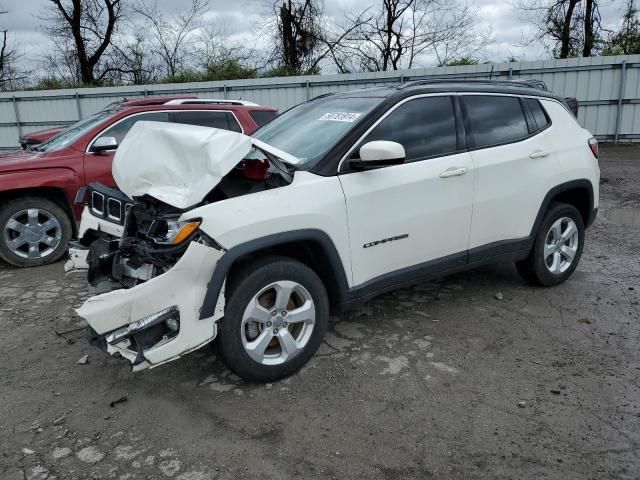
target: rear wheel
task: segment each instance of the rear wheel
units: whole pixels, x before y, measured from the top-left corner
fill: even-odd
[[[268,382],[289,375],[302,367],[315,353],[327,329],[329,312],[329,303],[325,287],[315,272],[302,263],[283,257],[269,257],[249,264],[237,272],[231,280],[225,310],[225,316],[221,323],[217,342],[217,346],[226,365],[245,380],[253,382]]]
[[[0,258],[15,266],[22,267],[36,266],[55,262],[61,258],[66,251],[68,242],[72,234],[72,227],[69,218],[62,208],[52,201],[39,197],[26,197],[8,201],[0,210]]]
[[[576,269],[582,253],[584,242],[584,225],[581,215],[575,207],[569,204],[553,203],[545,216],[536,236],[531,252],[526,259],[516,264],[518,271],[525,279],[531,283],[544,286],[554,286],[567,280]]]

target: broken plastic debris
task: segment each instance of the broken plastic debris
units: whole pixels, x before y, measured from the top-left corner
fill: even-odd
[[[79,364],[87,364],[89,360],[88,355],[84,355],[76,362]]]

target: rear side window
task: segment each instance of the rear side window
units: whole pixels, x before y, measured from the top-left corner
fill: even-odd
[[[365,138],[362,144],[376,140],[383,140],[392,141],[402,144],[405,150],[407,161],[414,161],[430,157],[454,153],[457,149],[457,143],[455,117],[453,105],[451,97],[443,96],[414,99],[402,104],[381,121]]]
[[[519,98],[503,96],[466,96],[462,97],[470,129],[470,141],[471,147],[477,148],[513,142],[527,137],[529,133],[524,113]]]
[[[529,98],[522,99],[531,113],[533,120],[534,120],[533,131],[538,131],[544,129],[550,122],[548,117],[539,101],[537,99]]]
[[[195,110],[191,111],[174,112],[174,122],[183,124],[196,125],[233,131],[237,132],[241,132],[241,128],[235,118],[231,113],[222,111],[212,111]]]
[[[250,115],[259,128],[260,127],[268,123],[272,120],[277,117],[278,113],[271,111],[249,111]]]

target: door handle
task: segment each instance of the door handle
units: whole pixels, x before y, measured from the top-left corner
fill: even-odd
[[[440,174],[440,178],[446,178],[464,175],[467,171],[467,167],[453,167],[446,170]]]
[[[549,156],[549,152],[544,151],[540,150],[537,150],[533,152],[528,156],[532,159],[543,158],[544,158]]]

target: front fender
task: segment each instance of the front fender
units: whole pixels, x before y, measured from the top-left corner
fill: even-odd
[[[22,190],[34,190],[47,188],[51,189],[55,189],[63,193],[69,206],[73,211],[76,218],[81,214],[81,208],[75,208],[73,201],[81,183],[81,179],[75,171],[65,168],[44,168],[42,169],[32,169],[1,173],[0,176],[0,192],[14,192]]]

